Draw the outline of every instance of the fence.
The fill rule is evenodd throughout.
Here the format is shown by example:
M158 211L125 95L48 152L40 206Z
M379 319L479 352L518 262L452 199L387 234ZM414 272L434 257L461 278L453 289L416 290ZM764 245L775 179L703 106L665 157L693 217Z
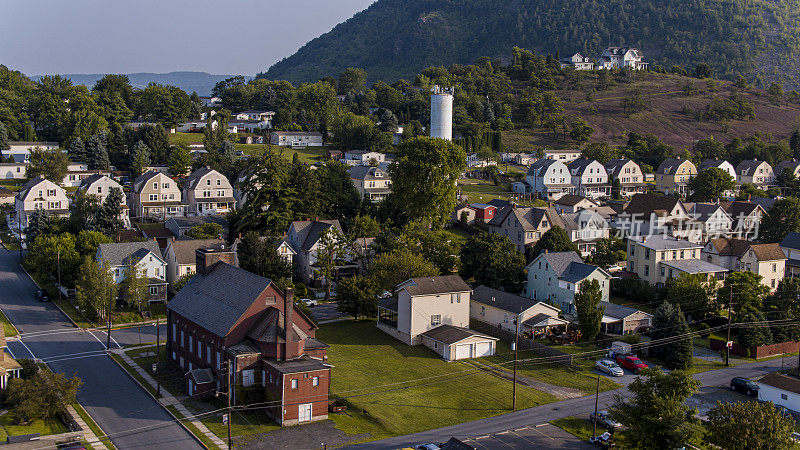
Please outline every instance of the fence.
M572 356L571 354L543 344L538 343L520 334L517 340L519 349L528 352L522 359L526 358L530 354L541 357L552 358L554 362L560 363L568 365L572 365ZM494 325L475 319L470 319L470 329L481 332L500 339L510 344L515 341L515 333L505 330L498 326Z
M800 346L800 342L794 341L784 342L767 345L746 347L734 342L730 352L735 355L757 359L778 355L796 352ZM710 349L716 351L722 351L725 347L725 341L717 339L709 339L709 345Z

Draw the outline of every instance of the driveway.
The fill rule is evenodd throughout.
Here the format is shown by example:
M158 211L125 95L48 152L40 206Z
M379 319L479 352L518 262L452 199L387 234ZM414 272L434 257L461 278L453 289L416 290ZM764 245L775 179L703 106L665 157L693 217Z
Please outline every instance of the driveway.
M345 315L340 312L336 309L338 305L336 302L331 302L329 303L319 304L315 306L308 307L312 312L314 316L314 320L318 323L337 319L344 317Z
M479 436L463 440L464 443L479 450L484 449L490 450L499 449L527 449L536 448L559 449L581 449L594 448L592 446L569 433L553 425L546 423L535 426L530 426L504 431L498 433Z
M52 303L39 303L34 298L36 286L17 264L17 254L0 248L0 284L2 291L0 306L8 318L21 332L19 339L8 341L8 350L17 358L38 358L46 362L52 370L70 375L76 374L84 381L77 397L79 401L119 449L150 448L160 448L197 449L202 448L188 432L175 422L165 409L144 391L105 352L105 333L101 331L86 331L76 328ZM120 335L126 343L134 339L128 330ZM115 338L111 346L122 346Z

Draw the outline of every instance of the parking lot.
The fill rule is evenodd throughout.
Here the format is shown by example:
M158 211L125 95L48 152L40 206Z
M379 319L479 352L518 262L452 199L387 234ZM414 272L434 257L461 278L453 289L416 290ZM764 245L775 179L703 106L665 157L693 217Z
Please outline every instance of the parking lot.
M461 440L466 444L479 449L526 449L537 448L560 449L584 449L593 447L586 442L580 440L571 434L549 423L534 426L530 426L488 435Z
M337 310L337 302L329 302L331 303L317 304L319 305L308 307L312 312L314 316L314 320L318 322L337 319L345 316Z

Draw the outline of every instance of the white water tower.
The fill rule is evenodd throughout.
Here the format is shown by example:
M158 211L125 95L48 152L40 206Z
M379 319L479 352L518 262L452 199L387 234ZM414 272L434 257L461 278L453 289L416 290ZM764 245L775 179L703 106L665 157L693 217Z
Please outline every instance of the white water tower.
M449 141L452 140L452 127L454 88L442 88L437 85L432 88L431 103L430 137L444 139Z

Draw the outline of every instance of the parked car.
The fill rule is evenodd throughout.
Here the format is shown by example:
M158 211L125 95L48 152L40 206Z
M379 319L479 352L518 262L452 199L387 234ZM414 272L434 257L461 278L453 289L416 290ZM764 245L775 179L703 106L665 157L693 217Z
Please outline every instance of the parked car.
M606 432L598 436L593 436L588 439L590 444L603 449L607 449L615 446L612 434L608 432Z
M423 443L425 444L420 444L414 447L415 450L439 450L440 446L436 444L430 443Z
M622 424L612 419L609 414L608 410L599 410L596 417L594 412L590 413L590 421L594 422L605 427L610 430L617 430L621 428Z
M730 386L731 390L740 392L746 395L757 398L758 396L759 387L757 383L749 379L741 377L736 377L730 380Z
M607 373L612 376L623 376L624 372L617 363L609 359L597 360L595 366L599 371Z
M313 299L305 298L300 300L308 306L308 307L317 306L318 304L317 300L315 299Z
M40 302L45 302L50 301L50 298L48 293L46 290L40 289L41 290L37 290L35 295L37 300Z
M643 362L637 357L633 355L618 355L616 358L617 363L621 366L630 370L636 373L644 369L648 369L648 365Z

